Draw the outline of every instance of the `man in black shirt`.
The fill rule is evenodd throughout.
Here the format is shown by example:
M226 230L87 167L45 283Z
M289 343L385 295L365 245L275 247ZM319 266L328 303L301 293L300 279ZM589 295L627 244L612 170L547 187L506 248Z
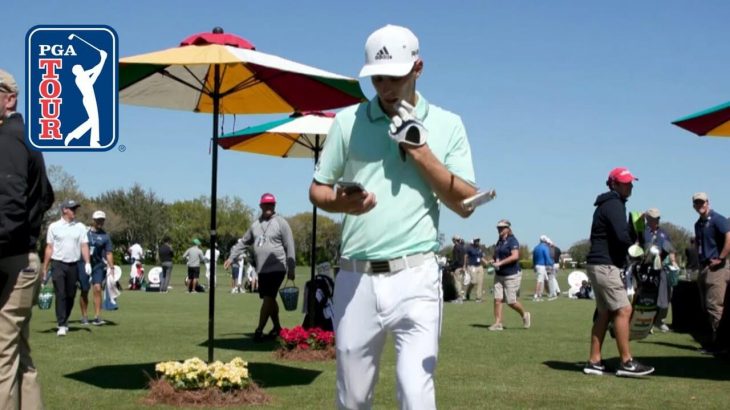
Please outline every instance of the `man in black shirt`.
M466 252L463 238L455 234L452 239L453 243L452 255L450 263L451 272L454 277L455 286L457 293L457 297L453 303L461 304L464 300L465 291L464 288L464 276L465 272L463 262Z
M163 244L159 248L158 252L160 263L161 261L162 272L160 292L167 293L169 284L171 279L171 275L173 267L173 258L174 254L170 244L170 238L166 236L163 240Z
M0 181L0 275L0 390L1 406L11 408L43 408L37 372L30 355L29 330L33 304L36 299L40 281L40 261L37 251L37 241L40 231L43 215L51 206L54 200L53 191L47 177L43 157L40 152L29 150L25 144L25 126L22 116L16 111L18 87L13 77L0 68Z

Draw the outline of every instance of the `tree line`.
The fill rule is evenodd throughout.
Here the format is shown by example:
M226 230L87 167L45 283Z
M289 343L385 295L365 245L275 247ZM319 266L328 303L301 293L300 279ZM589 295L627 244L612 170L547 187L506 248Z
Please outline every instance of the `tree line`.
M80 188L74 177L66 172L60 165L48 166L47 172L55 193L54 206L45 214L42 237L39 242L41 249L45 246L45 234L47 226L61 217L61 203L67 199L74 199L82 205L77 211L76 218L88 226L92 224L91 214L96 210L103 210L106 214L105 230L111 235L113 243L115 263L122 264L128 247L135 243L140 243L146 251L145 263L155 263L158 249L165 237L169 237L175 254L175 262L184 263L181 257L185 249L191 246L194 238L200 239L204 248L210 247L210 198L205 196L188 200L180 200L169 203L150 190L146 190L136 183L129 188L112 189L97 196L88 196ZM246 231L258 216L259 210L246 205L241 198L225 196L217 200L217 230L218 244L222 257L227 257L229 250ZM317 244L316 263L331 262L336 258L339 247L341 224L323 215L317 215ZM304 212L286 218L292 229L295 243L297 264L309 266L311 253L312 212Z

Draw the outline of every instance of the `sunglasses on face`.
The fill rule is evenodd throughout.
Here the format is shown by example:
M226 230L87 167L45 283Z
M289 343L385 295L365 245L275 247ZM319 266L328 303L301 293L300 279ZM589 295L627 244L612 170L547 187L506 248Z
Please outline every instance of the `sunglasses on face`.
M694 200L693 203L694 206L700 206L704 205L706 201L702 200Z

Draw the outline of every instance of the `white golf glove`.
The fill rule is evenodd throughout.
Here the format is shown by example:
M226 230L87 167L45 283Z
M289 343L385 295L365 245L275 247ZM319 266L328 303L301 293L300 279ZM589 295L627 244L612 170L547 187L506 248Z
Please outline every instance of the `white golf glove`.
M401 100L397 115L392 117L389 129L389 136L397 143L404 143L413 146L421 146L425 144L429 133L422 123L415 117L415 108L404 100Z
M90 275L92 272L91 264L90 263L86 263L84 267L86 275Z

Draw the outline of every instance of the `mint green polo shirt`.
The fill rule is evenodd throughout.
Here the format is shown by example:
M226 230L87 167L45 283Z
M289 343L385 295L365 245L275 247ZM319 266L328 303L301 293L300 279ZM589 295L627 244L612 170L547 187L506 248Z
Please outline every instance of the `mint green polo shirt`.
M376 195L377 205L368 213L356 216L347 214L344 218L341 251L343 257L361 260L382 260L418 253L438 250L439 200L419 171L410 156L404 162L400 157L398 145L388 136L390 118L381 110L377 96L368 102L347 108L338 113L326 140L323 151L315 169L314 178L319 183L333 185L339 180L359 182L369 191ZM475 180L470 148L464 126L459 116L433 105L419 94L415 114L429 131L427 143L436 157L452 173L470 184L475 184Z

